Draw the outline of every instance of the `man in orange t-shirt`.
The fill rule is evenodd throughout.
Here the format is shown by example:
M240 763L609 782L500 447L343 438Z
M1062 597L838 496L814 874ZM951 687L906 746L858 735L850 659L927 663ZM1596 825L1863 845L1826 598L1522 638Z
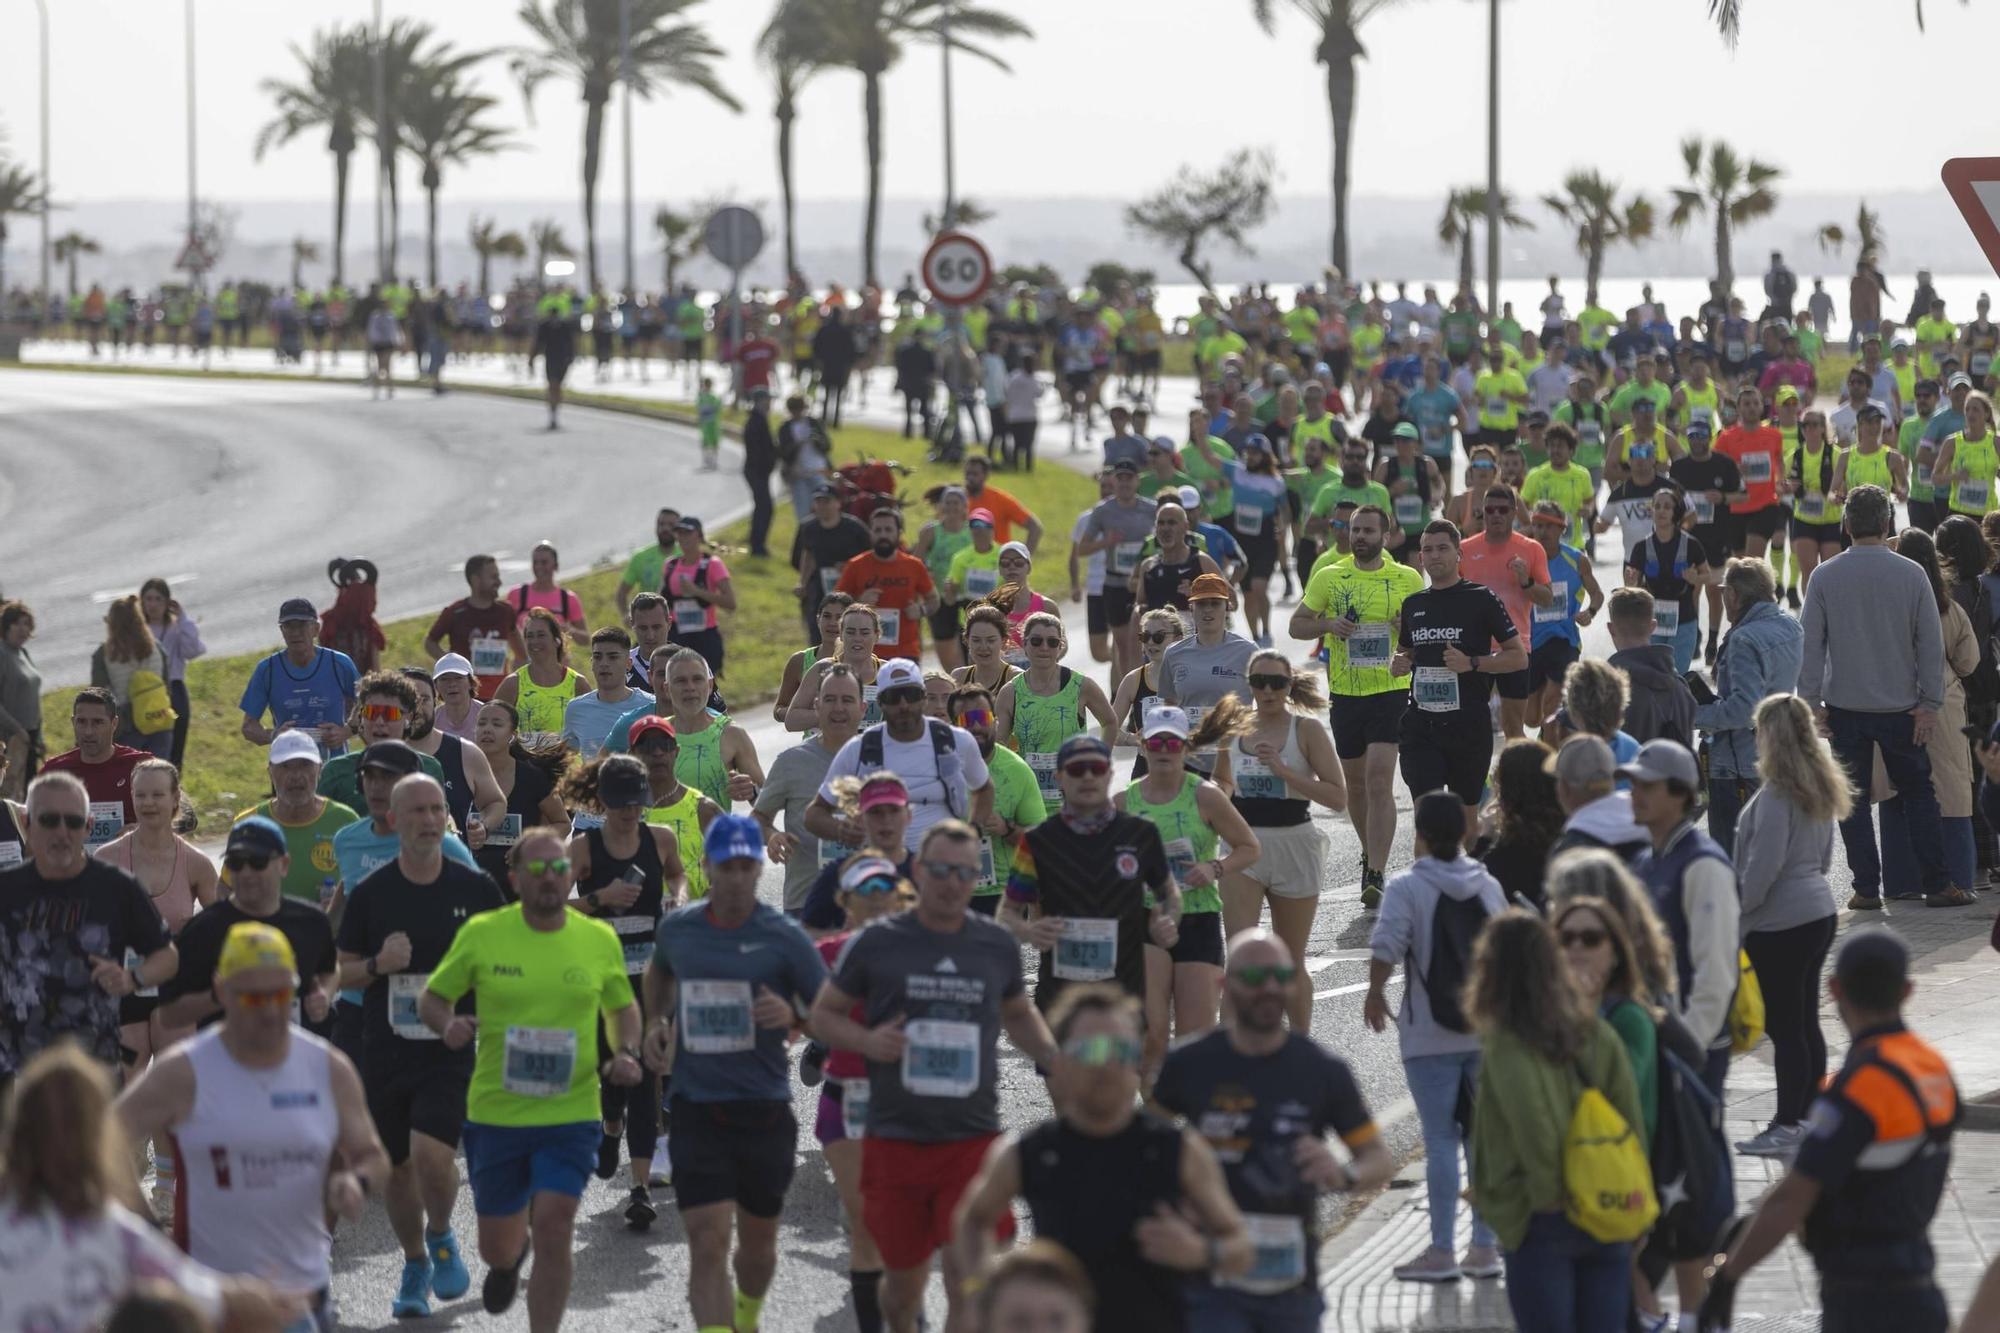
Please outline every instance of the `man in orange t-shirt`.
M1462 539L1460 576L1489 588L1504 605L1524 642L1532 636L1531 608L1553 605L1547 556L1540 543L1513 528L1517 501L1513 488L1498 482L1487 489L1482 506L1483 531ZM1526 669L1498 676L1496 683L1501 699L1501 728L1508 739L1524 737L1527 703L1530 691L1530 672Z
M1745 385L1736 396L1737 421L1716 438L1712 449L1736 462L1747 499L1729 500L1730 517L1740 523L1745 555L1762 558L1785 520L1777 495L1777 480L1784 475L1783 437L1778 428L1765 422L1762 393L1755 385Z
M873 550L847 560L836 586L860 602L874 607L883 626L876 655L884 659L898 657L921 661L920 624L922 617L936 611L940 601L929 571L923 561L901 548L903 521L900 510L885 507L876 509L868 521Z
M986 507L994 517L994 543L1000 546L1017 539L1023 541L1031 555L1036 551L1043 533L1043 526L1037 517L1009 493L987 485L991 465L983 455L969 454L964 464L965 486L970 507ZM1024 531L1017 536L1013 529L1018 523Z

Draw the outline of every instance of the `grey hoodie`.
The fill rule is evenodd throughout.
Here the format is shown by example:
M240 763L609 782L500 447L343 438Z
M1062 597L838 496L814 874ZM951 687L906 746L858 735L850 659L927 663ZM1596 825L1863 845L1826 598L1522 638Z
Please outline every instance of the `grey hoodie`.
M1429 969L1433 914L1440 895L1463 901L1477 896L1491 916L1507 909L1502 887L1478 861L1462 855L1449 862L1426 856L1388 881L1369 945L1374 959L1392 965L1405 965L1403 993L1396 1019L1401 1057L1406 1061L1414 1057L1475 1052L1481 1048L1477 1034L1452 1032L1433 1021L1422 976Z
M1619 790L1580 807L1570 816L1550 853L1550 861L1562 852L1576 848L1601 848L1611 851L1629 866L1638 853L1652 849L1652 834L1633 820L1629 791Z
M1674 669L1673 647L1664 643L1651 643L1613 653L1608 663L1625 671L1631 684L1624 729L1641 743L1660 738L1672 739L1692 748L1694 741L1694 717L1697 701Z

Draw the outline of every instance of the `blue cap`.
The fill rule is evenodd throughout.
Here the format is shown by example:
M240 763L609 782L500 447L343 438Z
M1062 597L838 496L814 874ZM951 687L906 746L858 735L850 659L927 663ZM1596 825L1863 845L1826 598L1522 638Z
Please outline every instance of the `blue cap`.
M231 829L225 848L226 852L246 851L274 857L288 855L288 846L283 829L275 820L263 815L252 815L239 820Z
M713 864L743 858L763 860L765 852L764 838L756 819L746 815L722 814L706 830L704 841L704 857Z

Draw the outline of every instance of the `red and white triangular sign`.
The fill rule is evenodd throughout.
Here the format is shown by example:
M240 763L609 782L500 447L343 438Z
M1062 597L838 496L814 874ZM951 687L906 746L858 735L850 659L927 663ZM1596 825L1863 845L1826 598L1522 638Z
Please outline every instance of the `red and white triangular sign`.
M1946 161L1941 172L1942 180L1996 273L2000 275L2000 157L1957 158Z

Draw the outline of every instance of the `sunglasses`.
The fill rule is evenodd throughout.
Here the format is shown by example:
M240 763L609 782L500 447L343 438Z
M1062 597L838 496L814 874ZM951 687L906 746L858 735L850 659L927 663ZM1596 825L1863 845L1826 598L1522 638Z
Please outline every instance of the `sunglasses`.
M856 885L845 886L845 891L865 896L894 893L898 886L898 881L893 876L873 875Z
M924 699L924 691L921 686L904 686L878 691L877 701L884 705L919 703Z
M1593 927L1574 930L1564 930L1559 933L1559 941L1563 948L1579 947L1587 949L1594 949L1603 945L1608 937L1605 931Z
M634 754L657 753L676 753L678 748L677 740L656 733L642 739L633 749Z
M1064 766L1063 771L1067 776L1080 777L1101 776L1109 772L1110 764L1102 759L1075 760Z
M969 730L975 728L991 728L994 724L994 715L990 710L981 708L969 708L962 711L959 718L959 726Z
M1031 635L1024 640L1027 646L1034 648L1059 648L1063 646L1063 641L1059 636Z
M980 869L977 865L969 866L927 859L920 863L926 872L933 877L943 879L948 878L957 880L968 885L977 883L980 877Z
M1169 734L1162 734L1145 738L1144 747L1148 752L1158 754L1179 754L1187 748L1188 742L1185 738Z
M1245 986L1256 988L1273 981L1282 986L1291 985L1298 973L1296 966L1274 965L1242 965L1234 971L1233 978Z
M405 715L399 705L369 704L362 707L362 716L366 721L401 721Z
M1504 504L1489 504L1484 506L1483 512L1488 516L1509 516L1513 511L1512 505Z
M224 859L224 866L234 873L246 868L261 872L270 864L272 857L267 854L227 854Z
M36 815L36 822L42 828L52 830L61 826L75 832L85 828L89 821L86 816L46 811Z
M520 863L519 869L525 874L535 876L546 874L567 875L571 868L572 862L567 856L554 858L526 860Z
M1167 631L1149 632L1142 636L1145 642L1155 647L1170 641L1178 641L1181 637L1180 633Z
M1492 471L1496 469L1497 464L1485 461L1479 461L1469 464L1468 471Z
M1075 1063L1094 1068L1116 1065L1132 1069L1138 1065L1141 1053L1140 1043L1134 1038L1109 1034L1099 1034L1085 1037L1073 1038L1061 1047L1063 1055Z
M1288 674L1261 674L1252 674L1247 677L1248 683L1253 690L1263 689L1276 690L1290 689L1293 678Z
M287 986L272 990L236 992L235 998L245 1009L258 1010L276 1008L289 1008L295 997L295 988Z

